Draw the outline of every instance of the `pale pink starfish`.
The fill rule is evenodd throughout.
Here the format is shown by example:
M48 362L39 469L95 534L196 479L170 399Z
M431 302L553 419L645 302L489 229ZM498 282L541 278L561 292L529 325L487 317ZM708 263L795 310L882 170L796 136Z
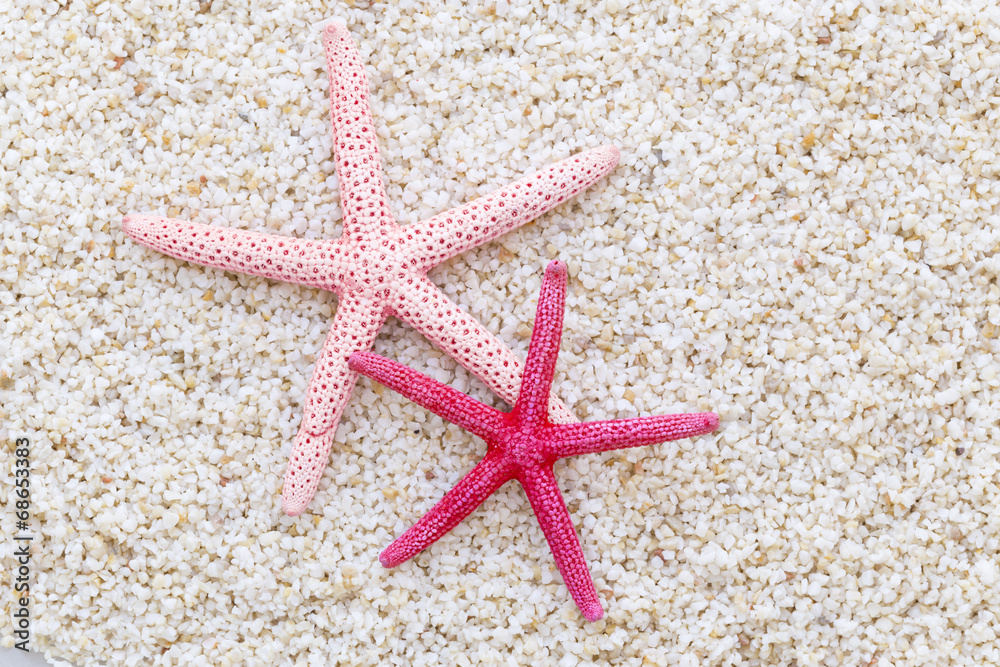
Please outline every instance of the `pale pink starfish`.
M449 493L379 556L384 566L393 567L407 560L450 531L502 485L513 478L521 483L550 547L557 566L575 602L588 620L595 621L604 614L570 517L553 474L553 462L567 456L648 445L712 432L719 425L716 413L679 414L587 423L553 424L548 415L554 369L560 345L566 289L566 268L561 262L552 261L545 272L519 397L510 413L502 413L401 364L371 353L354 353L350 359L350 368L374 379L485 440L488 454Z
M282 508L289 515L301 514L313 496L327 464L334 434L357 377L347 366L350 353L370 349L387 316L394 315L406 321L471 371L506 401L515 401L522 370L519 361L501 342L446 297L425 277L428 270L453 256L488 241L531 220L589 187L617 164L619 150L608 145L568 158L481 198L417 223L400 227L392 217L384 190L379 153L368 101L368 85L362 61L345 27L333 22L322 33L330 78L331 119L343 216L343 235L336 240L314 241L211 226L148 215L126 215L122 229L138 242L175 257L208 266L318 287L335 292L341 300L306 395L304 417L295 440L283 487ZM556 398L552 401L551 418L562 423L576 420Z

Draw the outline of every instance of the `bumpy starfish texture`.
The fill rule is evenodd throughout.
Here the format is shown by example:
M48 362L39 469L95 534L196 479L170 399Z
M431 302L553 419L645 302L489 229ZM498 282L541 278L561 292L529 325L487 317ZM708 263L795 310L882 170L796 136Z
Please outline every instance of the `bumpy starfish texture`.
M488 195L415 224L400 227L391 216L383 184L380 159L368 101L368 84L362 61L344 25L330 24L322 34L330 78L331 121L343 213L343 235L335 240L315 241L212 226L148 215L127 215L122 229L136 241L177 258L208 266L318 287L335 292L340 297L336 313L306 395L303 420L293 445L282 493L282 510L293 516L302 512L313 496L327 464L334 434L357 377L347 366L352 352L369 350L387 317L393 314L407 322L476 375L506 401L515 401L522 371L520 362L501 342L439 291L425 275L430 268L464 251L491 240L531 220L589 187L616 165L620 152L613 146L600 147L563 160ZM552 399L551 418L566 424L576 420L557 399Z
M350 356L350 368L389 387L483 439L488 444L487 454L447 495L379 555L383 565L391 568L414 556L456 526L504 483L514 478L520 482L539 521L558 568L576 604L588 620L595 621L604 614L581 550L580 544L553 473L553 463L561 457L642 446L713 432L719 423L715 413L680 414L583 423L555 424L547 417L552 381L560 343L566 290L566 269L560 261L551 262L545 273L519 396L509 414L498 411L405 366L371 353L356 353Z

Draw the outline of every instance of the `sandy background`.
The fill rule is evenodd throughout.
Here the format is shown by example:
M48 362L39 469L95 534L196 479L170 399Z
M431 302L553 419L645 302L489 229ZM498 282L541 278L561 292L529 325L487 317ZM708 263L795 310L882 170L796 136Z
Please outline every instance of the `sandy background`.
M998 353L1000 13L986 2L810 3L373 3L89 2L26 1L0 9L0 347L0 534L10 536L14 438L31 438L33 478L33 646L81 665L573 664L668 665L999 665ZM611 142L623 151L620 167L585 193L533 223L433 270L434 282L523 356L544 264L555 256L569 263L571 282L556 391L581 420L715 409L723 423L712 437L571 460L556 469L608 616L586 624L568 596L520 487L508 484L448 536L405 566L385 572L376 554L447 491L483 454L484 444L387 390L360 380L343 420L327 474L308 512L292 520L279 512L281 482L305 389L335 306L334 295L175 261L135 244L120 231L121 216L134 210L312 239L339 236L339 201L328 129L328 88L319 35L328 17L346 23L366 63L390 201L400 222L422 219L583 149ZM409 328L391 319L374 348L488 402L486 389ZM12 539L0 542L0 646L10 647Z

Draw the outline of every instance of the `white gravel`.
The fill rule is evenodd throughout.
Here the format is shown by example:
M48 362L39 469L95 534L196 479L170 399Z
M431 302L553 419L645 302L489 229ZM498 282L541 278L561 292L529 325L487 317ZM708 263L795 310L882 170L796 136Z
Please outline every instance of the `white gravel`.
M454 2L243 3L57 2L24 0L0 8L0 349L0 496L6 500L0 534L10 535L14 438L29 437L33 447L33 644L79 665L573 665L586 661L625 665L1000 665L1000 455L996 353L1000 347L1000 180L1000 10L991 2L800 3ZM622 163L607 180L538 221L433 271L435 283L524 355L542 270L552 256L568 261L572 279L556 390L582 420L713 409L724 419L716 436L570 461L556 469L609 615L596 625L584 622L565 590L522 491L511 484L414 562L387 572L376 554L444 494L482 454L482 442L364 379L347 409L326 477L308 512L292 521L279 512L280 485L306 386L336 303L330 294L182 263L138 246L120 231L122 214L139 211L308 238L337 236L340 226L320 28L330 16L346 23L365 58L390 198L399 219L413 222L580 150L608 142L622 148ZM392 324L375 349L488 401L484 387L404 325ZM12 539L0 543L0 646L11 647Z

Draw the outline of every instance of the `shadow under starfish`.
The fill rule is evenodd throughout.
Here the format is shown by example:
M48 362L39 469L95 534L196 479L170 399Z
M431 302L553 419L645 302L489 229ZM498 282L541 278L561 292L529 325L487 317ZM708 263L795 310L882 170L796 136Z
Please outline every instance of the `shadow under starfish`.
M715 413L680 414L583 423L555 424L548 417L551 386L561 339L566 290L566 265L553 260L546 269L537 309L535 323L518 397L510 413L502 413L408 367L372 353L354 353L348 362L351 368L391 388L415 402L483 439L489 448L485 457L438 503L379 556L383 565L391 568L409 559L450 531L502 485L513 478L521 483L548 543L557 566L576 604L590 622L604 615L576 533L552 470L555 461L568 456L648 445L712 432L720 423Z

